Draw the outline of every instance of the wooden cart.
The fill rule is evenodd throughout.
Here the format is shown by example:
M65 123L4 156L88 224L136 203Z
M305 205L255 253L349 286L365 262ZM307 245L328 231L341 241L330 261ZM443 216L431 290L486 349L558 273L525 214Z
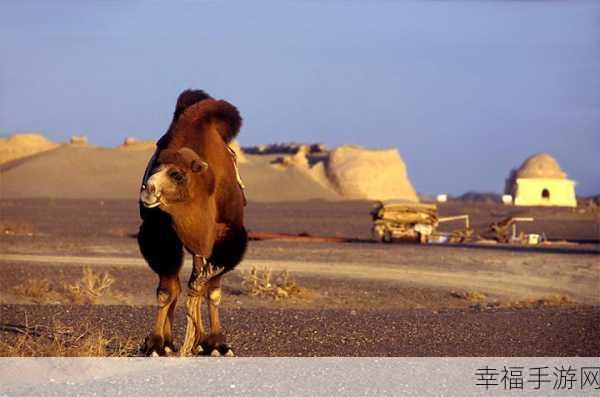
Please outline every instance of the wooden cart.
M430 242L446 243L464 242L472 236L468 215L462 215L446 217L439 217L436 204L430 204L396 201L376 203L371 213L373 220L372 233L374 238L381 242L390 242L394 240L417 241L423 244ZM437 228L440 223L454 221L457 220L465 220L465 228L448 233L438 232Z

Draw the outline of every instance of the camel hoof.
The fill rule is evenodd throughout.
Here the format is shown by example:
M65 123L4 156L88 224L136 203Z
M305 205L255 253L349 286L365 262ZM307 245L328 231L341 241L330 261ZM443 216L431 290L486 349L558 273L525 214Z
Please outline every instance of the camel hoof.
M209 335L202 343L203 348L206 353L204 354L209 354L214 357L221 356L226 356L231 349L229 345L227 344L225 335L221 333L217 334Z
M164 348L166 356L171 357L176 355L176 352L174 350L167 346L164 347L166 348Z
M225 352L224 356L229 357L233 357L235 356L232 350L230 349L228 349L226 353Z
M147 356L152 357L164 356L166 347L162 339L158 337L150 335L150 336L146 337L142 346L140 349L143 354Z
M200 344L199 344L191 350L194 355L200 355L205 352L204 351L204 350Z

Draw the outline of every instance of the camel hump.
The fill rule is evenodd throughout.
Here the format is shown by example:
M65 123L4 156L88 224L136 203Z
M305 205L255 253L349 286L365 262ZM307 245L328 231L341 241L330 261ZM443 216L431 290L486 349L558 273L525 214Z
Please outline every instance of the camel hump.
M189 122L203 123L206 122L215 122L219 133L224 141L228 143L236 137L242 125L242 118L237 108L226 100L205 99L190 106L186 109L181 117Z
M193 90L189 89L183 91L179 96L177 100L173 119L175 120L189 107L201 101L208 99L212 99L212 97L203 90Z

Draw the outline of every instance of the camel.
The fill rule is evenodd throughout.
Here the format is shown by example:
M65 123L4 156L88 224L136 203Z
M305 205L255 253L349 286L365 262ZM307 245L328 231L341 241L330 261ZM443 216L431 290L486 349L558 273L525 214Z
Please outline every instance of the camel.
M146 338L143 349L148 356L174 355L177 350L174 344L172 331L174 312L181 289L179 275L186 250L193 256L193 268L188 284L189 289L186 304L187 323L184 342L179 350L181 356L201 354L220 355L233 355L220 325L219 310L222 277L242 260L247 244L247 234L243 221L245 199L234 156L227 144L238 134L242 121L239 111L228 102L214 99L201 90L187 90L179 95L170 127L157 143L157 148L150 160L143 178L140 195L140 215L142 219L138 237L140 251L152 270L160 276L157 291L158 310L152 333ZM209 330L205 330L201 314L203 301L207 301L209 317Z

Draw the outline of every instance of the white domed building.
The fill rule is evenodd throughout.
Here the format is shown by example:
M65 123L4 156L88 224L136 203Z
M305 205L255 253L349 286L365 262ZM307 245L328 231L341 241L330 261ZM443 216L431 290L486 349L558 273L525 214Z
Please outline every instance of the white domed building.
M511 172L506 184L506 193L511 194L514 198L514 205L523 206L561 206L576 207L575 182L567 178L567 174L562 171L557 161L551 155L544 153L539 153L530 157L522 164L520 168Z

